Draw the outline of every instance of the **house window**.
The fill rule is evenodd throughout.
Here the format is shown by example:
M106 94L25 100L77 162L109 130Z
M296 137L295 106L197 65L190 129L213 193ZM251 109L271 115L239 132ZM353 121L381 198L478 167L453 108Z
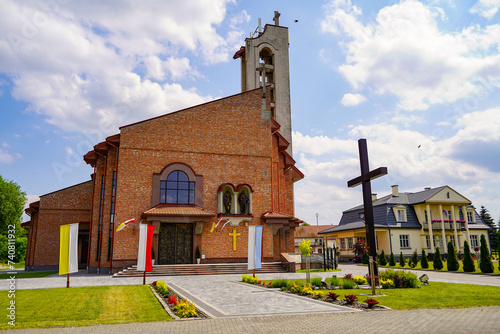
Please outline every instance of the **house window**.
M345 238L340 238L340 246L341 250L345 250L346 249Z
M353 249L353 239L354 238L350 237L346 239L348 239L348 249Z
M400 235L400 248L410 248L409 245L409 235Z
M425 236L426 244L426 248L431 248L430 237L431 236L427 235Z
M428 223L428 221L427 210L424 210L424 222Z
M406 212L406 207L403 205L399 205L395 207L393 207L393 212L397 222L405 222L407 221Z
M473 223L473 213L469 211L467 211L467 222L469 223Z
M166 181L161 181L160 186L160 203L173 204L195 204L195 181L189 181L189 179L185 172L179 170L175 170L169 174Z
M479 247L478 238L478 236L476 235L470 235L470 240L471 248L478 247Z

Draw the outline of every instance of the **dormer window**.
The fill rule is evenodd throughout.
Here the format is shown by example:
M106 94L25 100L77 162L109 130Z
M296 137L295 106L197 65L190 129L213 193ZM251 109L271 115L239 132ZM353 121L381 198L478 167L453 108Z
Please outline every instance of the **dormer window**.
M406 207L403 205L399 205L394 207L393 206L393 211L395 218L397 222L406 222L407 220Z

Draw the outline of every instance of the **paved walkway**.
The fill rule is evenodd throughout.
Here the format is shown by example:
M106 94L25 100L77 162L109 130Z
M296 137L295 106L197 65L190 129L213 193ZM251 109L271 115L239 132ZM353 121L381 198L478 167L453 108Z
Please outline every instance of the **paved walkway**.
M167 332L172 333L237 333L244 332L267 333L297 333L300 329L321 333L331 332L354 333L370 331L374 333L472 333L497 333L500 326L500 307L492 307L461 309L363 312L298 296L285 294L255 286L239 283L242 275L215 275L217 276L157 277L147 278L147 282L163 279L167 284L186 297L194 301L196 305L209 315L213 319L185 321L95 326L66 329L43 329L21 330L22 333L145 333ZM425 272L429 276L431 284L436 281L500 286L500 277L441 272ZM71 286L93 286L142 284L142 278L112 278L108 276L91 275L82 272L71 275ZM61 288L66 286L66 277L54 275L46 278L20 279L16 280L16 289ZM334 274L341 278L347 273L363 276L367 273L367 268L363 266L342 264L340 272L312 273L310 277L329 277ZM296 278L305 278L305 273L261 274L259 279ZM0 290L8 290L8 280L2 280ZM424 272L412 270L420 275Z

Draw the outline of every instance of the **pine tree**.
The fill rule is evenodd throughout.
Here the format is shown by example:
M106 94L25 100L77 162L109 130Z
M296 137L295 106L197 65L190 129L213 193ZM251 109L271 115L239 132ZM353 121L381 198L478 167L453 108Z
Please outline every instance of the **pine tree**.
M387 258L386 258L384 250L382 249L381 253L379 257L379 265L384 266L388 265L387 264Z
M485 236L484 234L481 235L480 244L480 268L482 273L493 273L494 270L492 261L490 255Z
M421 266L424 270L425 269L429 268L428 259L427 261L427 256L424 249L422 249Z
M457 271L459 268L459 264L457 258L456 250L455 249L452 241L449 241L447 247L448 254L447 255L447 270L450 271Z
M400 262L399 260L400 265L402 268L405 267L406 263L406 260L402 252L400 254Z
M493 219L487 209L483 206L481 206L480 212L479 214L481 219L486 225L490 227L488 234L491 245L490 245L492 250L497 248L498 247L496 235L496 227Z
M418 264L418 254L416 248L414 252L412 255L411 260L409 264L412 268L415 268Z
M469 245L467 241L464 241L464 249L463 268L464 272L473 272L475 271L475 267L474 260L473 260Z
M396 262L395 257L392 251L391 250L391 254L389 260L389 266L394 267L392 266L396 266Z
M434 255L433 265L435 270L439 270L443 269L443 264L439 248L438 246Z

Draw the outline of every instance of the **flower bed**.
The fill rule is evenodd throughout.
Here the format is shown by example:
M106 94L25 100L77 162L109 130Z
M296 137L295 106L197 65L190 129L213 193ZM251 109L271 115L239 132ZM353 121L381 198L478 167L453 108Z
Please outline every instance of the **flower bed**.
M205 314L195 307L194 302L188 300L181 297L170 288L166 285L164 281L154 281L151 285L155 290L159 296L169 308L171 312L180 318L200 319L207 318Z

